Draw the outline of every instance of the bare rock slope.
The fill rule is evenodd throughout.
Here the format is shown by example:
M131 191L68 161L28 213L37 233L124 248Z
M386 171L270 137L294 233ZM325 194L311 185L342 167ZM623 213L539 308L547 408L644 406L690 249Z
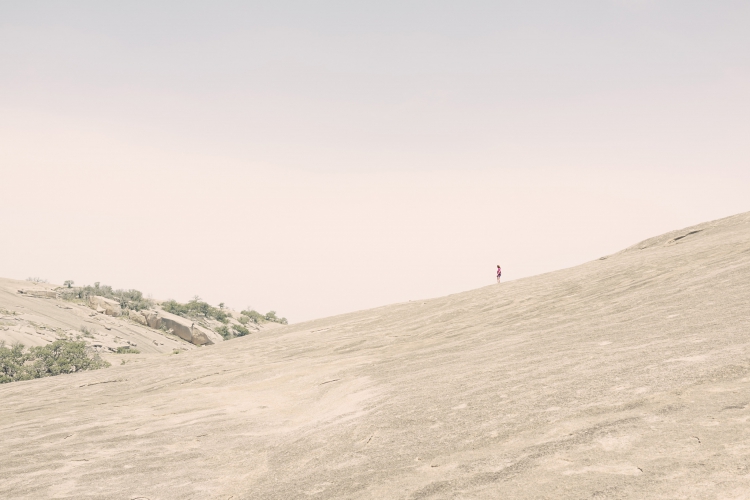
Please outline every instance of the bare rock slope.
M92 297L89 306L59 299L59 286L45 283L36 283L0 278L0 340L10 344L19 342L27 346L45 345L59 338L81 338L92 348L105 355L120 347L136 348L144 354L171 352L175 349L188 350L196 347L192 344L158 329L150 328L122 315L117 304L101 297Z
M281 328L168 357L96 371L0 386L0 498L244 499L337 498L748 498L750 475L750 213L657 237L614 255L578 267L436 299L399 304Z

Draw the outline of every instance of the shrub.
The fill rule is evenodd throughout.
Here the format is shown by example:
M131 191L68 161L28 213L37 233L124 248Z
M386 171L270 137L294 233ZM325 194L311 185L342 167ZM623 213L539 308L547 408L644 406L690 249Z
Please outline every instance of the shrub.
M97 281L93 286L86 285L86 286L73 288L70 286L61 293L61 297L66 300L84 300L91 296L100 296L118 301L123 309L130 309L138 311L149 308L153 305L153 301L144 297L141 291L133 289L126 290L122 289L115 290L110 286L106 285L102 285ZM66 285L72 285L74 281L65 282Z
M276 312L274 311L270 311L266 314L265 319L268 321L275 322L283 324L287 324L287 322L286 318L280 318L276 316Z
M23 351L24 346L18 343L14 344L9 348L5 346L5 341L0 342L0 383L5 383L14 381L25 380L32 378L26 371L24 365L26 361L26 356Z
M84 341L58 340L46 346L32 347L25 351L23 344L15 344L9 348L5 346L5 342L0 342L0 383L4 383L31 379L102 368L110 366L108 362L101 360L98 355L92 354Z
M185 304L181 304L173 300L169 300L162 303L161 306L164 311L182 316L186 316L189 312L189 310Z
M232 338L232 335L227 326L223 325L216 329L216 332L220 334L225 340L228 340Z
M283 324L287 324L286 318L278 318L275 311L270 311L265 315L263 315L254 310L248 310L250 309L241 311L241 315L240 321L243 322L243 316L248 319L242 324L245 324L248 320L253 322L257 324L261 323L265 321L276 322Z
M229 315L219 308L216 308L201 300L197 295L185 305L174 300L169 300L161 304L163 310L175 314L185 317L194 316L202 316L206 318L213 318L223 323L227 323L229 319Z
M48 281L49 280L38 277L30 277L25 280L27 281L37 283L48 283Z
M240 314L246 317L251 321L252 321L257 324L265 320L265 317L261 314L254 310L243 310Z
M128 346L121 346L116 349L116 353L119 354L138 354L141 352L138 350Z
M234 330L234 335L237 337L248 335L251 333L246 327L239 325L232 325L232 329Z

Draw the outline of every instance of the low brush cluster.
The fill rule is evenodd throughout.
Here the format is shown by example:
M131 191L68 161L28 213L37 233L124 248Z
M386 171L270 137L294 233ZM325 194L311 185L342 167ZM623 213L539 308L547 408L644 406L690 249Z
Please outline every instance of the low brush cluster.
M153 306L153 301L144 297L142 292L134 289L127 290L123 289L114 289L108 285L101 285L98 281L92 286L87 285L82 287L72 287L73 281L65 281L66 287L60 293L60 297L66 300L85 300L91 296L99 296L118 301L123 310L129 309L137 311L148 309Z
M110 366L110 364L88 349L84 341L58 340L46 346L32 347L27 350L22 344L17 344L7 347L4 342L0 342L0 383L5 383L39 378L102 368Z
M205 318L213 318L223 323L227 323L229 319L229 315L224 311L222 307L216 308L201 300L197 296L187 303L180 303L174 300L169 300L161 304L162 309L167 312L185 317L190 317L201 316Z

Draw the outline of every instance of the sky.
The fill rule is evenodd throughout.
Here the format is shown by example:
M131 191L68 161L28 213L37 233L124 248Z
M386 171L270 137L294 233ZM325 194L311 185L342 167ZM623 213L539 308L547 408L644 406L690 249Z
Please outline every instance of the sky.
M78 286L98 281L119 288L136 288L156 298L186 301L197 295L211 303L278 313L295 322L388 304L445 295L494 284L497 263L508 281L581 264L664 232L750 210L750 2L725 0L457 1L20 1L0 0L0 277L41 277L57 284L72 278Z

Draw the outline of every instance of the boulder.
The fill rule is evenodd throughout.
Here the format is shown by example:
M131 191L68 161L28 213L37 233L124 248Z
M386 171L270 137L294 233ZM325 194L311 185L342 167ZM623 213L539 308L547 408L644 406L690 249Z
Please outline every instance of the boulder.
M159 314L162 326L173 331L173 333L182 339L195 345L209 345L213 343L204 332L201 331L200 327L196 327L191 320L173 314L160 311Z
M144 317L146 321L147 326L151 328L158 329L162 327L161 319L158 312L150 310L145 310L140 312Z
M145 326L148 326L148 324L145 316L140 312L132 310L129 310L128 315L130 319L136 322Z
M207 329L194 324L192 329L193 337L192 343L196 345L210 345L214 343L211 337L216 337L217 335L213 332Z
M89 296L88 299L89 307L98 311L100 307L106 315L115 317L122 315L122 310L118 301L99 296Z

